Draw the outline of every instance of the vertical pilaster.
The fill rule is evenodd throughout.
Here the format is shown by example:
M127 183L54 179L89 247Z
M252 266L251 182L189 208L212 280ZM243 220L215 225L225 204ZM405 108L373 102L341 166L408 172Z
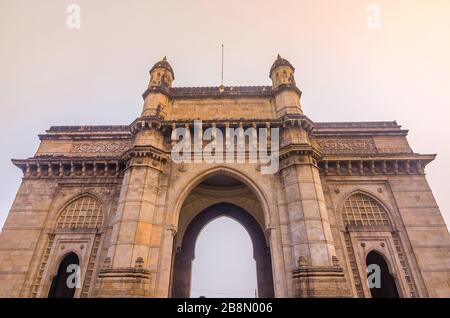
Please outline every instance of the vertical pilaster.
M319 176L318 169L313 162L314 160L310 155L293 155L285 159L289 162L289 166L282 170L281 174L287 200L288 214L290 222L294 259L297 260L301 257L306 259L308 264L312 266L330 266L332 257L335 253L334 245L324 199L322 187Z
M291 234L292 254L297 266L292 272L296 297L328 297L351 296L343 271L338 262L325 203L325 201L314 150L309 144L297 145L289 144L283 158L281 176L284 186ZM291 132L291 136L296 135Z
M129 167L125 174L124 182L122 186L117 213L113 227L113 242L110 248L110 255L113 267L128 267L133 266L135 260L139 257L144 258L144 266L148 257L151 240L152 228L157 193L160 175L160 171L151 165L152 158L133 158Z
M125 173L116 214L114 218L111 239L112 241L108 251L108 256L111 263L110 267L102 269L99 276L98 295L107 297L118 296L123 297L127 296L136 297L152 296L153 292L152 287L156 274L149 270L150 264L156 262L152 258L151 248L154 235L154 228L153 224L155 211L155 207L160 175L160 170L154 166L154 159L147 157L138 157L130 159L128 168Z
M162 233L162 226L155 216L160 185L161 174L165 160L163 148L163 136L157 122L142 121L138 123L139 127L134 127L135 135L134 146L125 156L128 162L123 181L116 213L113 218L112 225L111 243L108 250L109 267L101 270L99 275L97 296L143 297L154 296L154 292Z

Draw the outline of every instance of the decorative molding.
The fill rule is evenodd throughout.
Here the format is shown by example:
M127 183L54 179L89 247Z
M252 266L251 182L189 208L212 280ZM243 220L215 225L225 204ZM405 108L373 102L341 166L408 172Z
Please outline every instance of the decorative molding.
M374 142L372 138L347 138L343 139L331 138L317 138L315 141L318 147L323 154L346 154L377 153L377 149Z
M78 153L123 153L131 147L131 143L104 142L87 142L83 143L73 143L71 152Z
M20 168L24 174L24 178L56 178L79 177L119 177L125 168L125 162L121 159L99 158L94 160L89 158L30 158L32 159L12 160L13 164Z
M317 128L335 128L333 129L340 128L363 128L367 129L372 128L396 128L400 129L401 127L402 126L398 125L396 121L379 121L367 122L363 121L365 122L316 122Z
M320 174L325 175L374 175L378 174L383 175L394 174L392 175L405 174L415 174L424 175L424 167L432 160L429 156L423 155L416 155L409 158L373 158L345 159L323 159L319 163Z
M129 126L127 125L93 125L91 126L85 125L81 126L51 126L46 132L50 133L71 132L129 132Z

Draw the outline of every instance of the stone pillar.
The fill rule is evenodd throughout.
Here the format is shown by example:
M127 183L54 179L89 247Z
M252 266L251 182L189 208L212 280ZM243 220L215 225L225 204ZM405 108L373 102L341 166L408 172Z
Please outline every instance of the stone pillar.
M108 251L110 265L105 267L100 271L97 288L97 297L154 297L154 287L157 274L157 268L162 232L162 226L155 219L155 215L162 168L165 160L163 152L154 147L163 145L163 134L151 123L146 122L138 124L141 128L136 134L134 146L126 155L128 162L121 189L117 210L112 222L113 228L111 237L111 244Z
M257 253L254 254L254 258L256 263L257 283L258 287L258 298L272 298L275 296L274 291L274 287L272 265L271 256L269 248L260 248ZM270 277L271 279L267 279Z
M283 129L281 136L281 178L284 186L291 233L292 251L297 267L293 272L295 293L297 297L327 297L346 296L350 295L342 268L338 267L334 244L326 208L325 201L317 164L317 158L319 154L309 141L308 131L304 127L303 122L295 120Z
M278 117L282 123L282 128L280 132L280 176L284 187L290 234L292 253L293 258L298 264L291 264L295 296L300 297L325 297L350 296L343 270L338 265L322 187L317 162L320 155L310 141L310 134L314 128L314 123L304 115L300 102L301 92L296 85L294 75L295 69L290 62L278 55L270 70L270 76L275 97L275 109Z
M155 297L160 298L165 298L171 296L171 278L173 262L173 256L174 238L176 234L176 230L175 226L165 224L165 229L160 257L161 261L159 272L159 279L155 291Z
M159 195L165 195L165 184L161 185L161 177L164 163L167 159L167 151L161 126L165 117L172 83L175 77L172 68L165 57L150 69L150 79L147 90L143 94L144 101L143 110L140 118L132 124L131 131L135 135L133 147L124 155L127 162L127 166L122 185L117 211L113 219L113 228L111 236L111 244L108 251L108 262L100 272L97 282L97 297L151 297L160 296L161 292L156 290L156 282L159 278L158 267L160 262L164 228L161 213L158 213Z
M172 284L172 291L171 298L189 298L190 296L191 283L192 269L192 253L181 248L176 251L176 255L173 264L173 271L177 273L174 277Z

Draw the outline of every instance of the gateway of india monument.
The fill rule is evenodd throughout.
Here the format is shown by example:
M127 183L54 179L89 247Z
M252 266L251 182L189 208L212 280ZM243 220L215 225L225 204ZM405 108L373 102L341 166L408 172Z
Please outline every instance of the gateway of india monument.
M425 169L436 155L414 153L406 138L408 132L394 121L378 122L316 122L309 118L301 104L301 92L295 82L293 65L279 55L270 69L271 86L174 87L175 73L165 57L151 68L141 115L127 126L52 126L40 137L40 146L32 158L11 160L23 173L23 179L0 236L0 297L190 297L192 264L196 238L203 227L216 217L227 216L241 223L251 238L256 268L258 297L450 297L450 236L425 176ZM219 134L229 141L229 130L242 131L267 132L257 143L271 146L267 153L276 163L274 171L267 173L268 162L250 160L251 134L244 136L244 160L240 162L219 161L207 162L197 155L192 162L175 162L171 151L181 141L175 131L182 129L195 136L195 125L201 120L202 131L213 131L212 143ZM184 156L194 154L193 148L188 143L182 152ZM371 274L380 284L376 288L368 283ZM69 276L74 274L76 286L69 286ZM216 147L214 154L223 150ZM204 146L209 144L201 137Z

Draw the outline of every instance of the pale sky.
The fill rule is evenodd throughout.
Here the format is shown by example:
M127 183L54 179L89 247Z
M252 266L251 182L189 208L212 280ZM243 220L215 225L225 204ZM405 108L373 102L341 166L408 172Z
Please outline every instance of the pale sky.
M244 227L236 221L227 217L220 217L207 224L200 233L197 239L195 247L195 258L192 264L192 276L191 297L195 298L200 296L225 298L232 297L239 297L254 298L257 288L256 263L253 257L252 241L248 233Z
M304 113L314 121L361 121L394 120L410 131L408 139L414 151L420 153L438 153L437 159L426 168L428 180L446 221L450 225L450 198L447 189L450 172L449 125L450 109L450 0L377 0L215 1L183 1L39 0L0 0L0 107L1 111L0 158L0 226L3 224L20 183L21 172L9 162L11 158L26 158L33 155L39 143L37 135L52 125L128 124L140 114L142 106L141 96L148 82L148 69L166 54L175 72L175 86L212 86L220 84L220 59L221 43L225 44L225 85L269 85L268 71L278 52L296 67L296 82L303 92L302 101ZM72 2L81 7L81 29L68 29L66 8ZM381 29L372 29L367 26L367 8L372 2L381 8Z

